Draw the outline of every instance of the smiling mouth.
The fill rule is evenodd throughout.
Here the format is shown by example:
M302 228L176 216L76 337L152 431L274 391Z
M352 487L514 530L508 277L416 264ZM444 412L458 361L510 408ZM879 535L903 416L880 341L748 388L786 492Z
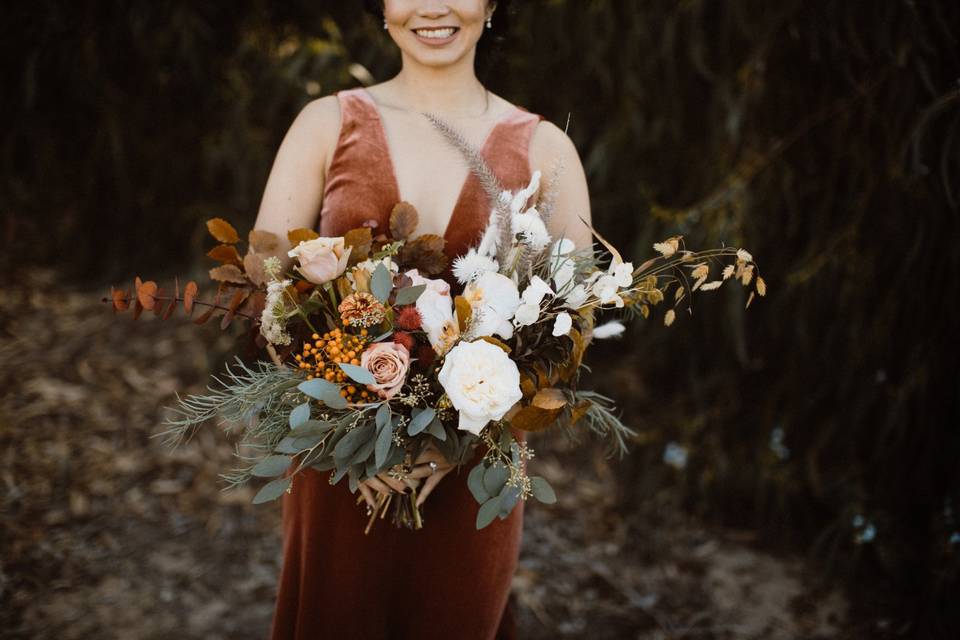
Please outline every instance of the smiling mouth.
M425 39L442 40L452 37L455 33L459 31L459 27L442 27L440 28L425 28L413 29L412 31L418 36Z

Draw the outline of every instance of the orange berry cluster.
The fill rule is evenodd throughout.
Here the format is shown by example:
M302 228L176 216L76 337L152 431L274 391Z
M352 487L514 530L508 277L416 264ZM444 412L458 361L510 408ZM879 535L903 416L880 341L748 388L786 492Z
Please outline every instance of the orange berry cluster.
M294 356L302 370L307 371L307 379L320 378L338 384L349 383L349 379L338 365L342 363L357 365L361 364L360 356L369 341L367 329L361 329L359 334L345 333L338 328L323 334L313 333L311 337L312 341L305 341L301 353ZM361 386L350 383L342 388L340 393L348 402L359 403L364 402L373 395Z

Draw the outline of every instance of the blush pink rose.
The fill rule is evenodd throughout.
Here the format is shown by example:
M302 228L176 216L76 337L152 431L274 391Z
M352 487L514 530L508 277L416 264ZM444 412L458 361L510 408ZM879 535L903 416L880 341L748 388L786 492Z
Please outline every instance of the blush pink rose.
M361 355L361 366L368 370L373 376L377 383L367 385L368 390L375 392L380 397L384 399L390 399L399 391L405 382L410 360L409 352L406 347L395 342L379 342L371 345Z
M342 275L347 267L352 247L346 247L344 237L320 237L312 240L300 242L297 246L288 252L288 256L297 258L299 262L299 270L305 279L320 286Z

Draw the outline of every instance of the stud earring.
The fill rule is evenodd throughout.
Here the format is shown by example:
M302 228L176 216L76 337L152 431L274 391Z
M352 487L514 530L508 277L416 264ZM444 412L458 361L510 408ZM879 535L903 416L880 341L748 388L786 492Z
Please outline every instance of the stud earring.
M387 23L385 19L384 20L383 25L383 29L386 30L388 29Z
M491 27L492 29L492 14L490 17L489 15L486 21L486 28L490 29Z

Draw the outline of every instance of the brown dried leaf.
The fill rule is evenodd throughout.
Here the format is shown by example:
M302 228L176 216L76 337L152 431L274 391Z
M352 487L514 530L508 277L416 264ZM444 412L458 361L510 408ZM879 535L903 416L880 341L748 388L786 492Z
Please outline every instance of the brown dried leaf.
M407 202L403 201L394 206L389 219L390 234L394 240L406 240L412 235L418 225L419 219L418 213L415 207Z
M122 312L129 308L129 294L127 291L115 289L111 286L111 295L113 306L115 312Z
M583 400L571 408L570 424L571 426L576 424L588 411L592 403L587 400Z
M459 328L461 333L465 332L468 324L472 316L472 308L467 300L462 296L456 296L454 300L457 319Z
M344 235L344 240L345 246L351 248L348 264L351 266L368 259L372 245L372 236L371 229L367 227L362 227L348 230Z
M447 266L447 258L443 251L445 244L445 239L435 234L425 234L409 241L400 249L399 256L400 262L406 268L416 268L421 274L436 275L442 273Z
M160 316L163 310L163 301L155 299L153 309L155 316ZM157 298L161 298L164 296L164 292L162 288L158 288L155 294Z
M134 302L134 306L132 318L133 320L137 320L141 314L144 308L139 299L140 298L136 298Z
M222 243L230 244L234 244L239 241L239 237L235 228L228 222L222 218L216 217L207 221L207 226L208 230L213 237Z
M296 247L302 242L312 240L320 237L318 233L315 230L307 228L297 228L287 232L287 237L291 247Z
M255 252L248 252L243 259L243 265L248 279L256 285L261 286L266 283L266 274L264 270L263 261L265 256Z
M197 283L193 281L189 281L184 288L183 301L185 311L189 317L192 313L194 300L198 292L198 287Z
M221 244L214 247L205 255L224 264L232 264L239 266L243 263L235 246L228 244Z
M521 375L520 385L524 400L527 399L535 395L537 388L537 384L529 374L525 373Z
M157 294L158 287L155 281L147 281L145 282L141 282L137 288L137 298L144 309L151 310L154 308L155 304L154 296ZM139 278L136 279L139 283Z
M163 313L162 320L168 320L176 309L178 304L178 297L174 297L170 302L167 307L165 312Z
M569 360L558 371L560 379L566 381L573 377L579 368L586 346L582 333L573 327L568 333L568 337L572 340L573 346Z
M201 325L209 321L213 314L217 309L215 305L219 304L221 293L219 290L212 305L202 314L192 321L197 325Z
M756 292L761 296L765 296L766 292L766 284L763 278L758 275L755 282Z
M246 284L247 282L242 271L234 265L220 265L222 266L212 268L209 272L210 278L222 283L228 282L238 284Z
M539 390L532 400L531 404L540 408L548 410L561 409L568 404L564 395L559 389L553 388L546 388Z
M257 229L252 229L248 234L248 244L249 250L258 253L269 253L275 251L279 246L279 237L274 233L269 231Z
M533 398L530 405L519 410L510 420L511 425L525 431L541 431L554 422L562 412L567 403L561 391L554 388L540 389Z
M235 316L237 309L249 294L249 290L245 289L237 289L234 293L227 307L227 310L222 319L220 325L221 330L226 329L232 321Z

